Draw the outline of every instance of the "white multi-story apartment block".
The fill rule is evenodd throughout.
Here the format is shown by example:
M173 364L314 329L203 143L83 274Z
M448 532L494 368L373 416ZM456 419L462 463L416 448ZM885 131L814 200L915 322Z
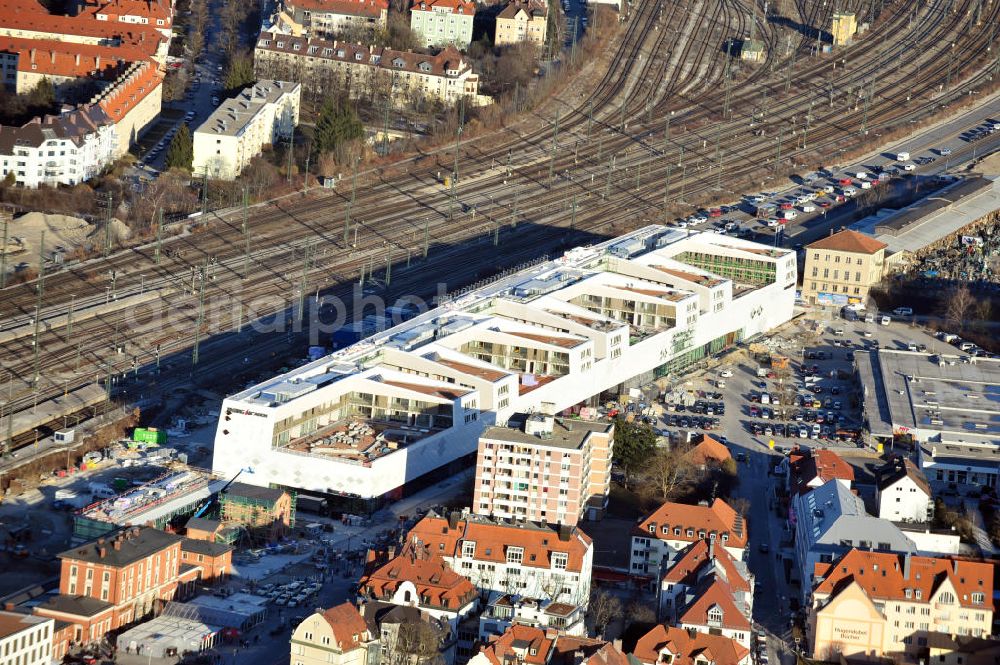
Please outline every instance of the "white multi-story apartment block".
M58 660L53 657L53 642L54 620L50 618L10 611L0 611L0 663L15 665L48 665Z
M506 522L466 513L452 513L446 519L429 512L408 534L408 541L417 543L440 555L453 570L468 578L485 599L495 593L520 595L525 597L586 607L590 597L593 557L593 544L589 536L577 527L566 525L556 527L524 521Z
M410 9L411 15L410 28L422 38L425 47L453 45L461 49L467 49L472 40L475 4L461 0L415 0Z
M255 71L258 76L295 80L320 93L333 85L345 89L352 98L367 96L376 99L388 99L398 107L417 97L451 103L467 97L476 105L490 104L490 97L478 95L479 75L473 72L470 61L466 59L453 47L448 47L433 55L394 50L376 46L265 32L259 35L255 49Z
M234 179L264 147L291 136L298 123L301 87L298 83L273 80L262 80L222 103L193 134L193 172L197 175L206 175L219 179Z
M126 153L139 133L157 117L160 110L163 76L153 62L141 62L128 67L118 79L88 102L60 115L36 118L19 127L0 127L0 179L12 173L21 186L32 188L42 185L75 185L94 177L112 162Z
M791 319L796 277L795 253L721 235L651 226L592 247L580 248L466 294L353 345L226 398L215 438L213 469L229 478L247 465L256 471L245 482L369 500L393 497L405 485L474 453L485 427L506 424L513 413L558 413L577 404L595 404L600 394L657 372L673 372Z
M723 500L717 498L711 506L692 505L669 502L665 503L639 523L633 531L630 569L633 575L647 575L656 580L663 571L684 550L694 543L705 540L717 547L723 547L734 560L742 560L748 539L747 527L744 518Z
M510 519L519 518L543 522L576 524L580 518L599 519L606 508L610 482L614 427L612 423L553 418L544 414L534 414L522 422L509 422L507 427L491 427L484 432L479 442L474 489L473 508L477 513Z

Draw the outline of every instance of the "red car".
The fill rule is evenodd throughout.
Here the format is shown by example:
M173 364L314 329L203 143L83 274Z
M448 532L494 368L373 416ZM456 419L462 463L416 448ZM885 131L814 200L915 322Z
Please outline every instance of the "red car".
M842 178L838 180L838 182L840 186L849 186L853 185L853 180L850 178Z
M828 208L831 206L831 202L826 200L822 200L817 202L817 205L822 208Z
M720 208L713 208L708 211L708 216L712 218L716 218L721 217L723 213Z
M793 204L790 202L782 202L779 206L781 210L790 210L793 208Z

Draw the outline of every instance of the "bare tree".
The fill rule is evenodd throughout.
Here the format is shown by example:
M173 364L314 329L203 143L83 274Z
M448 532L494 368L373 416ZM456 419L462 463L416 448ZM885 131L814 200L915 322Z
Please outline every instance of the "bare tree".
M667 500L675 496L696 479L697 471L686 456L691 447L678 445L668 449L657 449L651 458L645 463L641 480L654 490L661 499Z
M606 630L609 623L622 614L622 604L619 598L603 590L598 590L593 593L589 604L588 611L596 631L602 636Z
M657 619L655 610L649 603L636 599L629 603L625 611L625 619L628 625L637 624L641 624L650 625L656 623Z
M967 316L974 303L975 300L967 286L962 285L949 292L942 303L944 311L944 317L947 323L955 329L960 330L964 329Z

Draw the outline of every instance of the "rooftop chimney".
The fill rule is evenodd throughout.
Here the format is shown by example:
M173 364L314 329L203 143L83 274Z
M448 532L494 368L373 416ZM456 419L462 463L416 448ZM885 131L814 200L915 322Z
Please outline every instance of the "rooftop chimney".
M121 547L121 541L119 540L115 540L113 544L113 547L115 551L120 551Z
M457 529L460 516L460 512L456 511L449 512L448 523L450 529Z
M98 552L99 558L103 559L106 555L107 552L106 547L102 546L98 548Z
M558 532L559 540L564 541L569 541L571 537L573 529L572 525L564 524L559 523L558 528Z

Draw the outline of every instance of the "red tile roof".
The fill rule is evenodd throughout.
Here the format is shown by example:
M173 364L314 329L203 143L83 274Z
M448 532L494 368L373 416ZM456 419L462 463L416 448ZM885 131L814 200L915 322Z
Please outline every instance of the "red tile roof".
M346 602L321 612L321 616L327 621L333 632L337 648L344 652L352 650L358 647L360 643L368 641L370 637L367 624L355 606L349 602Z
M153 26L97 20L89 16L68 17L49 13L39 6L31 7L26 4L11 8L5 7L0 17L0 32L13 32L22 31L81 36L96 39L115 39L121 43L138 47L148 56L156 52L158 45L166 38Z
M136 16L148 19L150 25L157 26L157 20L164 20L163 27L169 26L172 14L169 0L164 1L158 0L97 0L84 5L79 15L94 16L103 15L116 20L121 16Z
M806 249L822 249L855 253L874 254L888 246L870 236L851 230L844 230L837 233L809 244Z
M387 12L389 7L388 0L286 0L286 4L290 9L299 8L309 11L314 14L335 14L379 18L383 12Z
M632 655L642 663L651 665L660 662L660 654L664 649L673 656L671 665L694 665L697 657L702 656L714 665L738 665L749 653L748 649L735 640L722 636L684 630L680 628L657 625L637 641Z
M693 464L700 466L706 465L709 461L720 464L729 459L733 458L727 446L708 435L703 435L701 441L693 448L685 454L685 458Z
M386 601L390 600L400 585L406 582L412 583L416 588L418 597L413 600L423 606L458 611L477 598L477 591L469 580L452 570L438 554L426 547L414 544L411 540L398 556L371 572L364 575L359 582L359 592Z
M550 665L627 665L628 659L621 651L612 644L599 639L584 637L560 635L556 640L555 647ZM583 660L579 662L576 658L577 654L582 654Z
M711 507L667 502L638 524L636 535L647 537L654 536L661 540L678 540L692 542L709 537L711 533L716 533L721 544L725 546L741 548L746 546L747 534L743 518L723 500L717 498ZM687 532L688 527L694 531L690 537ZM678 535L673 530L679 527L681 531ZM664 527L669 528L669 533L662 532ZM723 534L728 536L723 540ZM704 534L698 535L701 530Z
M818 478L822 484L835 479L853 482L855 477L853 467L831 450L825 449L814 450L811 454L792 453L789 458L794 490L801 494L812 490L808 483Z
M560 540L558 529L527 523L516 525L494 523L485 518L465 518L456 520L453 528L448 520L437 516L426 516L411 529L408 536L409 541L417 539L431 550L447 557L461 555L463 541L475 542L474 560L498 563L506 561L508 547L523 547L522 567L541 568L547 569L551 567L550 559L553 552L564 552L568 554L567 572L581 572L585 556L592 546L591 538L577 527L565 527L569 532L569 540Z
M73 78L93 76L95 72L104 78L116 76L123 64L145 60L147 56L139 48L132 46L115 47L73 43L55 40L0 37L0 52L14 53L18 54L18 70L46 76Z
M739 571L733 558L724 547L712 547L708 540L699 540L688 547L679 554L674 563L666 572L663 578L664 582L684 584L689 587L693 587L704 569L716 563L722 567L729 584L734 591L750 592L750 583Z
M436 8L443 8L450 9L452 13L458 13L468 15L475 15L475 2L464 2L461 0L416 0L411 6L411 11L432 11Z
M750 630L751 626L750 622L737 605L734 598L734 590L726 581L716 578L690 603L686 606L679 616L679 623L700 626L708 626L708 612L714 608L718 608L722 613L721 627L725 629L738 630Z
M962 607L992 610L994 563L963 559L910 556L908 563L906 555L852 549L832 564L816 564L814 579L821 579L813 594L835 594L842 588L855 581L872 600L903 600L916 603L918 591L923 602L932 602L946 579L955 589L956 600ZM971 600L974 593L983 594L983 604L977 604ZM912 597L906 598L907 589Z
M160 86L164 76L152 60L144 63L117 83L111 88L102 93L99 105L110 118L116 123L122 120L128 112Z
M481 653L494 665L503 665L509 658L518 663L525 665L547 665L555 641L553 637L548 637L543 629L518 624L514 624L498 638L481 648Z

